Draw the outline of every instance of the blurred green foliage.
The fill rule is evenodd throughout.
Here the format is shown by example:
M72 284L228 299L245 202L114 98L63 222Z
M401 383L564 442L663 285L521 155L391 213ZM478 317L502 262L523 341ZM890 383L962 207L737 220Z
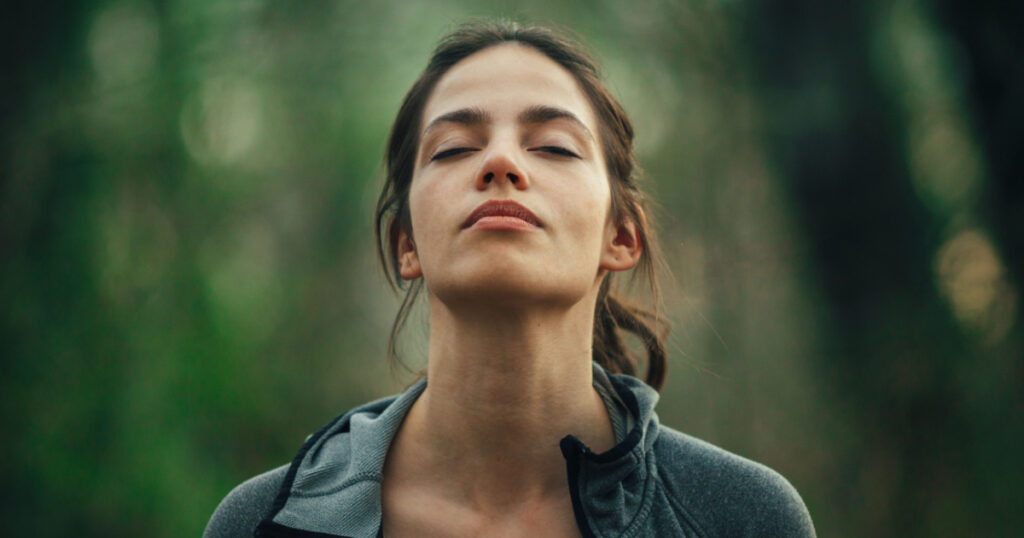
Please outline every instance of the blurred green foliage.
M566 27L578 33L603 61L609 85L633 115L647 187L662 208L657 220L674 279L664 301L674 328L670 376L659 410L663 422L779 469L801 491L822 536L1009 536L1022 525L1024 338L1020 309L1024 246L1020 156L1022 75L1013 47L1021 9L898 0L841 7L809 1L582 2L578 1L434 2L118 0L103 2L16 3L3 23L1 292L4 519L11 536L195 536L232 485L290 459L306 434L352 405L399 390L409 376L392 374L383 357L386 334L397 304L375 265L371 222L385 137L402 96L423 66L436 38L468 16L502 16ZM413 368L422 362L423 318L407 330L403 348Z

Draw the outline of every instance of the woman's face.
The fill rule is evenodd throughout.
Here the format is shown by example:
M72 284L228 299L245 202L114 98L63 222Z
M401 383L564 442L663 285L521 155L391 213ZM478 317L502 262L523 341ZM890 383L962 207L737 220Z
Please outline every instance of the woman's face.
M517 44L504 44L480 51L455 65L439 81L424 107L419 146L409 198L413 239L401 233L398 243L399 267L404 278L424 277L429 293L447 303L474 301L492 305L572 305L595 291L604 271L629 268L633 264L619 258L623 233L609 220L610 190L593 110L572 75L540 52Z

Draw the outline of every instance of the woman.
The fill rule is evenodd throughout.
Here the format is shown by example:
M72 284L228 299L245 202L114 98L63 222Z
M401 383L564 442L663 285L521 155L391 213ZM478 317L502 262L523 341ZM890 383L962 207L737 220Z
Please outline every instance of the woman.
M387 158L387 182L377 210L380 255L397 280L411 283L392 335L392 341L417 293L425 287L431 323L426 377L402 394L351 410L309 438L291 464L248 480L227 496L210 520L207 536L303 536L814 536L811 520L796 491L774 471L660 425L653 409L666 367L656 316L618 300L608 278L638 266L651 278L655 250L633 173L632 126L618 103L600 83L593 64L574 44L547 30L504 23L466 25L445 38L405 99L392 131ZM631 375L636 367L619 338L621 329L637 333L649 351L647 385Z

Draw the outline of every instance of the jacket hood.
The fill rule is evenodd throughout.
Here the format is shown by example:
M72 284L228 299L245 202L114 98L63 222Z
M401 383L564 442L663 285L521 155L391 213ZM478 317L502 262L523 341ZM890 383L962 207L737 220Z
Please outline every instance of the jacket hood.
M381 520L381 486L385 458L391 442L412 405L425 389L428 381L424 378L401 394L371 402L345 413L308 438L290 466L270 513L257 529L257 536L312 536L366 538L378 536ZM606 377L633 418L633 426L624 439L606 452L596 454L574 436L567 436L559 443L566 462L575 516L583 536L598 536L590 529L601 529L600 535L628 535L630 530L641 526L651 503L647 502L654 488L654 461L652 448L658 436L658 420L654 410L659 394L652 388L630 376L607 374L595 363L595 378Z

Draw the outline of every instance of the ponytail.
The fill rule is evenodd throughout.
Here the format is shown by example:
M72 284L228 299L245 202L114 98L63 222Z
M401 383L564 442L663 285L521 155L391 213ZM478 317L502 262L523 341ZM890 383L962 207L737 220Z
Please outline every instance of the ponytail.
M664 339L668 329L667 323L656 314L639 306L627 303L620 299L611 287L609 278L606 277L600 289L595 311L593 345L593 360L609 372L625 374L637 377L638 360L630 354L623 342L621 330L628 331L639 338L647 352L647 369L645 380L648 385L660 391L664 384L667 371L667 356Z

